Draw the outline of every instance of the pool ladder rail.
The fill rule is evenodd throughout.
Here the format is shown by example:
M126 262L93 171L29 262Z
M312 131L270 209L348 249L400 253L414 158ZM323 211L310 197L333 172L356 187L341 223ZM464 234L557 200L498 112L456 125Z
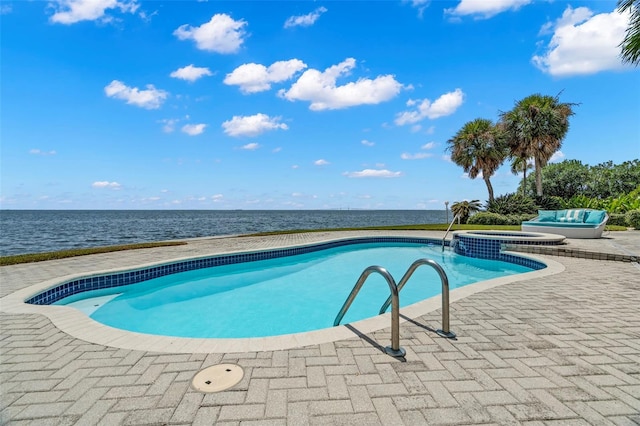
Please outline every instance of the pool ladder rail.
M391 293L380 309L379 314L383 314L391 304L391 346L385 347L385 352L390 355L396 357L405 357L406 351L399 345L399 293L418 267L424 265L428 265L434 268L438 273L440 277L442 286L442 329L436 330L437 334L443 337L454 339L456 336L449 328L449 284L447 276L443 268L434 260L423 258L415 261L408 269L403 276L399 284L397 284L391 274L384 268L380 266L369 266L362 273L340 310L334 321L334 326L338 326L367 279L372 273L377 273L383 276L387 282Z
M442 240L442 250L444 253L445 246L445 242L446 238L452 227L454 223L460 216L461 215L454 215L453 219L449 225Z

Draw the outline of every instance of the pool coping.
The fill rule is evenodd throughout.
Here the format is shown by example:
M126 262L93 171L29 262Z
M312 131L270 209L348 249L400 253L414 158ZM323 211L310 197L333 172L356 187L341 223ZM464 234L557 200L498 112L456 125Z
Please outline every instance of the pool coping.
M245 338L189 338L152 335L122 330L110 327L93 320L75 308L56 305L32 305L24 302L31 296L67 281L87 276L112 273L199 258L204 256L190 256L160 262L142 264L134 267L121 268L72 274L44 281L19 290L0 299L1 310L8 313L37 314L47 316L57 328L73 337L96 344L125 349L167 353L257 352L288 349L343 340L391 327L390 313L377 316L345 325L314 331L267 337ZM561 273L565 268L562 264L552 260L513 252L503 252L517 257L535 260L546 265L545 269L483 281L452 290L450 294L450 303L460 300L482 291L509 283ZM409 320L404 318L416 318L441 308L441 296L438 295L401 309L401 323ZM241 250L224 253L228 254L240 254L256 252L254 250ZM319 244L316 242L311 244L285 245L285 249ZM337 241L345 238L330 238L325 241ZM440 327L434 323L434 328Z

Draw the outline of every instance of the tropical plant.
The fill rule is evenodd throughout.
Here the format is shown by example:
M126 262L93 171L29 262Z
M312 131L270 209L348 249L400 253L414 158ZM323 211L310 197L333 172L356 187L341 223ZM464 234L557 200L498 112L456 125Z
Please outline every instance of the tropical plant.
M470 178L474 179L480 175L486 184L490 200L494 200L494 192L490 179L509 154L502 131L494 125L492 121L487 119L476 119L465 124L448 142L448 149L451 153L451 160L463 168Z
M544 195L539 197L535 197L534 201L538 209L549 210L557 210L561 209L566 208L565 204L566 204L564 199L560 197L554 196L548 196Z
M537 209L533 199L529 197L516 193L511 193L496 197L493 201L489 201L486 206L487 211L504 215L527 213L535 213Z
M515 156L511 156L511 172L515 175L523 174L523 178L520 185L522 195L526 195L526 191L527 171L528 170L533 168L533 164L531 164L528 158L524 158Z
M640 0L618 0L618 11L624 14L627 10L630 13L629 22L626 32L625 37L620 45L621 49L621 55L623 62L630 63L637 66L640 62Z
M475 200L469 201L466 200L464 201L452 203L451 210L454 216L458 216L459 223L467 223L469 216L474 213L481 209L481 204L479 200Z
M511 151L511 155L522 158L533 158L535 166L536 195L543 196L542 179L542 170L554 153L560 149L562 142L569 129L569 122L568 118L574 114L573 108L576 104L559 102L559 95L555 97L538 94L533 94L517 102L511 111L501 113L500 127L505 131L507 143Z

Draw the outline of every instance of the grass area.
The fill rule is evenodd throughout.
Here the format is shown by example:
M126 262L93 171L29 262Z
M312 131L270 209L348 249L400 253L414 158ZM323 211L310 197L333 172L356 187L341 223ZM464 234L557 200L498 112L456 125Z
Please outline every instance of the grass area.
M106 253L118 251L171 246L186 245L186 242L154 242L150 243L143 243L112 246L88 248L64 250L60 251L40 253L17 255L0 257L0 266L4 266L24 263L28 263L67 258L92 254Z
M52 260L86 255L138 249L183 245L188 244L185 242L153 242L151 243L143 243L102 247L76 249L42 253L17 255L0 257L0 266L3 266ZM295 230L277 231L249 234L244 236L264 236L308 232L346 231L355 230L410 230L443 231L447 230L448 224L417 224L415 225L379 226L373 227L351 228L338 228ZM450 230L497 230L520 231L520 225L472 225L464 224L462 225L454 225ZM620 226L610 225L606 229L610 231L624 231L628 228Z
M306 232L319 232L342 231L380 230L415 230L438 231L446 231L448 227L448 224L418 224L414 225L405 225L383 226L370 227L348 228L305 229L301 230L273 231L250 234L250 236L264 236ZM458 230L503 230L520 231L520 225L473 225L463 224L461 225L454 225L451 229L451 231Z

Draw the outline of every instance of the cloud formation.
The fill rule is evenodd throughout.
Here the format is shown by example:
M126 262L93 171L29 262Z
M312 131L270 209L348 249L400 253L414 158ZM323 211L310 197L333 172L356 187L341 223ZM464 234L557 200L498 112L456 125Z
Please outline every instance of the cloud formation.
M542 27L541 34L553 28L553 35L543 55L534 55L531 60L535 66L544 72L554 76L564 76L592 74L607 70L619 70L626 67L620 59L620 44L624 38L629 18L629 13L622 14L615 10L610 13L603 13L594 16L592 11L585 7L581 7L574 9L568 6L561 17L554 23L549 23Z
M244 28L248 23L243 20L236 21L226 14L215 14L210 21L205 23L198 27L193 27L185 23L172 33L180 40L194 40L198 49L208 51L224 54L228 54L237 52L244 41L246 34Z
M323 166L331 164L326 160L322 159L317 159L319 160L314 161L314 165L319 166Z
M290 101L302 100L311 102L309 109L316 111L331 109L339 109L368 104L377 104L390 100L400 92L402 85L391 75L379 76L374 79L368 79L362 78L338 87L336 81L338 77L348 74L355 66L356 62L352 57L321 72L315 69L306 70L289 90L281 90L278 95Z
M110 0L55 0L49 4L54 7L56 11L50 18L50 22L70 25L82 21L90 21L99 20L105 23L113 19L105 13L109 9L118 9L123 13L135 13L139 6L135 0L128 1Z
M418 104L417 109L410 111L405 111L397 114L394 121L396 125L401 126L408 124L414 124L426 118L433 119L453 114L462 104L464 100L464 94L461 89L457 88L452 92L445 93L433 102L428 99L421 100L408 100L407 106L414 106Z
M194 136L199 135L203 133L207 125L205 124L187 124L182 127L181 131L191 136Z
M428 152L420 152L418 153L413 154L407 153L402 153L400 157L404 160L416 160L428 158L433 156L435 154ZM436 144L433 141L421 146L421 150L430 150L434 148Z
M118 80L114 80L104 88L105 93L108 97L112 97L118 99L125 100L127 104L133 105L147 109L155 109L159 108L168 96L168 92L156 88L150 84L146 86L147 90L141 90L136 87L130 87Z
M249 143L242 146L241 149L245 150L249 150L252 151L257 149L261 146L257 143Z
M190 65L180 68L170 74L170 77L176 78L188 81L193 82L204 76L210 76L214 74L206 67L195 67L192 63Z
M417 153L413 154L407 153L402 153L401 155L401 159L406 160L415 160L428 158L433 156L433 154L431 153Z
M351 178L395 178L400 177L404 174L401 172L394 172L384 169L365 169L361 171L349 172L342 173L345 176Z
M463 16L474 15L476 19L486 19L508 10L516 10L527 4L531 3L532 0L462 0L455 8L445 9L445 13L456 16Z
M225 133L230 136L237 137L247 136L248 137L254 137L271 130L287 130L288 126L284 123L280 123L281 117L270 117L265 114L259 113L251 116L235 116L230 120L223 122L222 125Z
M94 188L105 188L110 189L117 190L121 189L122 185L117 182L101 181L97 181L90 185Z
M43 151L39 149L31 149L28 154L44 156L50 156L55 155L58 153L54 150L48 151Z
M238 67L230 73L225 76L224 83L228 85L238 85L244 94L255 93L271 89L271 83L281 82L290 79L298 72L308 67L305 63L297 59L292 59L287 61L279 61L274 63L268 67L260 64L252 63L244 64Z
M292 16L287 19L284 25L284 28L289 28L298 26L307 27L313 25L319 18L323 13L327 12L327 9L324 7L319 7L309 14L297 16Z

